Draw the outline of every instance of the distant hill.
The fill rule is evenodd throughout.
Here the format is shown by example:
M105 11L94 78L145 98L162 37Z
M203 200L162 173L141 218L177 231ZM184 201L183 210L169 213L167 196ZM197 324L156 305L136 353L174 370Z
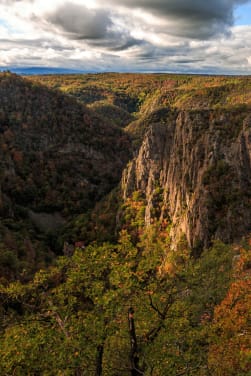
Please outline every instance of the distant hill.
M83 70L70 69L66 68L48 67L3 67L5 68L0 68L0 71L8 71L21 75L44 75L51 74L49 75L56 74L76 74L85 73L85 71Z

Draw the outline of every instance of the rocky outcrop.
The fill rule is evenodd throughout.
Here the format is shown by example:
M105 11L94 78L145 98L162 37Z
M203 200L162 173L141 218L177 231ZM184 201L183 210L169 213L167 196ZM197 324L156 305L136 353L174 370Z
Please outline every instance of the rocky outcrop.
M148 127L142 144L137 155L124 172L122 180L122 190L124 199L130 196L133 191L139 190L144 192L146 200L145 221L148 225L156 214L154 207L154 201L156 197L156 189L162 189L161 210L158 214L159 219L170 218L172 225L171 235L174 247L184 234L190 246L195 249L209 246L212 239L220 239L230 243L250 231L251 224L251 115L248 111L244 112L238 110L228 111L216 110L174 111L167 110L156 113Z

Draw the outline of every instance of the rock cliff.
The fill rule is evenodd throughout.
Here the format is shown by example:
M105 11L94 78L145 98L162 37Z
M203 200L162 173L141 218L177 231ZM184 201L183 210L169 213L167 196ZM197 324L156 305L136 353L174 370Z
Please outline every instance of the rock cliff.
M230 110L171 110L167 108L153 112L149 118L149 124L141 146L136 156L130 163L124 172L121 185L124 199L128 198L135 191L141 190L145 195L146 202L145 219L146 224L150 224L156 216L160 219L170 219L172 224L171 236L174 247L184 235L191 247L198 251L204 247L208 247L213 239L220 239L227 242L231 242L238 239L250 230L251 220L251 113L240 109ZM156 191L161 192L160 212L155 212Z

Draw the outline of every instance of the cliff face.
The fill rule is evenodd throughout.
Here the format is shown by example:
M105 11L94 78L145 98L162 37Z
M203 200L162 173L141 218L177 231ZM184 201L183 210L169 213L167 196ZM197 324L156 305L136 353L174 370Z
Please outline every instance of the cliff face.
M220 239L227 242L233 241L250 231L251 219L251 114L240 110L226 111L207 110L183 111L170 111L166 109L152 114L142 145L137 155L124 172L122 180L122 188L124 200L134 191L139 190L145 193L146 204L145 219L147 225L156 217L160 219L170 218L172 224L171 235L174 247L184 234L190 246L194 248L207 247L213 239ZM156 215L156 190L161 191L161 209Z

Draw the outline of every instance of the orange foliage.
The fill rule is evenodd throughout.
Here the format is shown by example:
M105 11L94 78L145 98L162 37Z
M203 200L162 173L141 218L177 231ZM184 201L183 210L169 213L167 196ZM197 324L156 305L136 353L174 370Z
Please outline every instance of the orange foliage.
M250 251L241 250L241 252L238 263L235 269L235 280L231 285L225 298L220 305L216 307L214 319L214 337L209 352L209 365L214 375L223 376L233 376L251 374L251 283L250 266L251 256Z
M16 150L15 149L12 153L12 157L14 161L18 163L23 161L23 152Z

